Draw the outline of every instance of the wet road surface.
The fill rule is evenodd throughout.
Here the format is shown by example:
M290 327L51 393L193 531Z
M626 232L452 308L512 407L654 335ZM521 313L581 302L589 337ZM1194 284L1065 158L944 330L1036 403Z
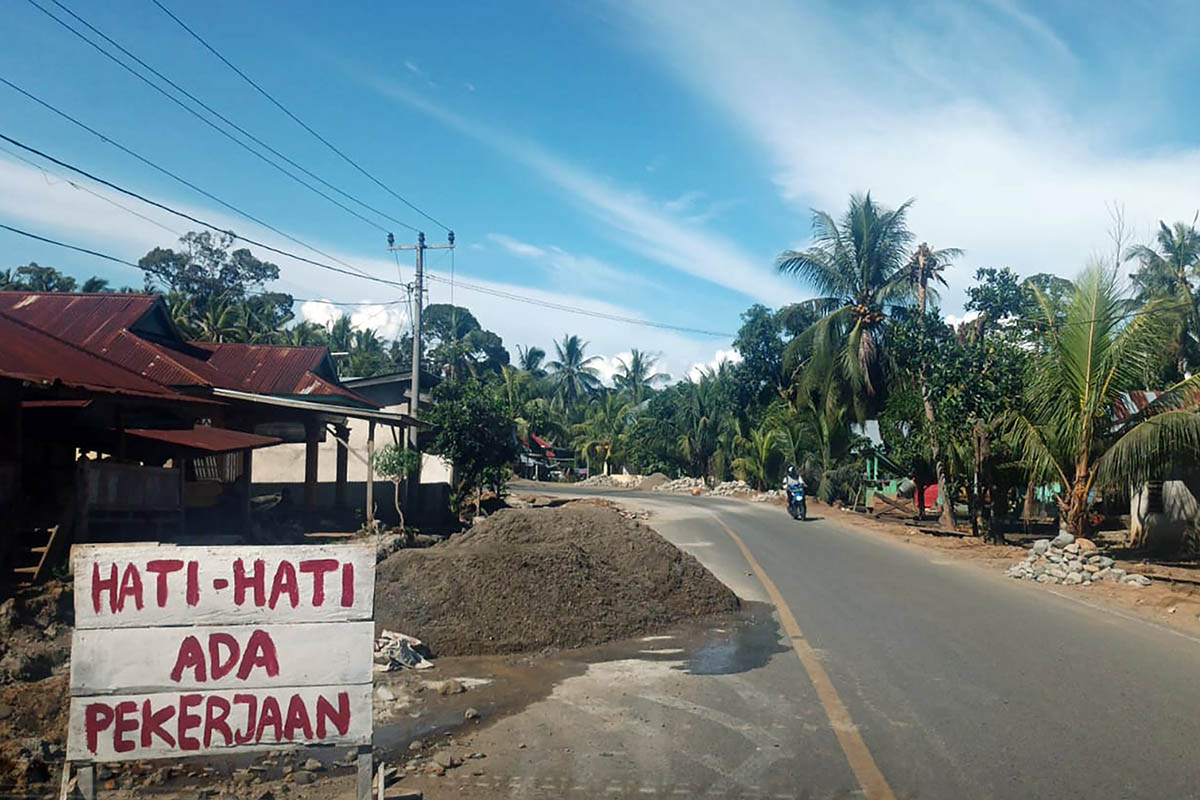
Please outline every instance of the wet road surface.
M698 558L747 601L771 600L747 553L799 627L799 637L776 625L752 625L764 663L737 670L704 669L703 647L715 659L732 641L649 642L658 653L635 653L598 663L556 684L545 698L479 732L477 746L496 747L498 758L483 775L456 779L457 792L479 796L640 796L994 798L1028 797L1065 798L1200 797L1200 639L1078 602L1087 592L1061 596L916 547L905 547L855 530L834 517L794 523L781 508L718 498L553 487L558 493L603 496L652 511L655 530ZM846 742L845 720L832 726L829 697L792 647L798 641L817 663L886 785L866 787Z

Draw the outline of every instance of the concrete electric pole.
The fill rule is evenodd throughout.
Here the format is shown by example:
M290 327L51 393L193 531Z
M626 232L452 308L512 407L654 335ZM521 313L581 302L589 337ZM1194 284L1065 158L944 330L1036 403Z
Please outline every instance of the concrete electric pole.
M423 254L426 249L453 249L455 245L455 234L449 230L447 243L438 245L426 245L424 232L418 232L417 245L394 245L394 238L392 234L388 235L388 251L400 251L415 250L416 259L414 289L413 324L413 350L409 410L411 416L416 416L420 401L420 367L423 353L422 338L422 314L424 285ZM420 455L417 439L417 428L410 428L408 441L411 448Z

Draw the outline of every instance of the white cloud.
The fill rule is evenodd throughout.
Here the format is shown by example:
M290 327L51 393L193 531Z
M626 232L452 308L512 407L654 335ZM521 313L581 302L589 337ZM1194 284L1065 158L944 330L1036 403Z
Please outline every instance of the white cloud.
M512 254L535 263L545 270L554 287L560 289L592 289L607 294L635 285L645 288L662 289L661 285L640 274L624 271L593 257L573 254L555 245L534 245L504 234L490 233L487 238Z
M1127 125L1119 119L1088 119L1072 113L1068 99L1050 93L1065 90L1080 68L1070 50L1047 24L1011 0L994 0L983 9L942 1L922 5L919 16L885 5L866 15L814 2L800 6L776 0L757 3L755 12L717 0L664 0L629 4L630 28L696 94L721 109L763 152L782 198L803 213L811 206L839 214L851 192L868 190L890 206L916 196L909 222L918 236L936 246L964 247L967 256L951 271L948 308L962 302L962 289L977 266L1010 266L1022 273L1047 272L1073 275L1105 240L1106 203L1120 201L1139 234L1157 219L1190 218L1198 202L1194 187L1200 183L1200 150L1183 147L1134 152L1109 139L1110 131Z
M152 221L137 217L38 170L0 157L0 218L38 234L56 237L75 245L88 246L134 262L154 246L172 246L177 232L199 227L97 186L91 189L142 213ZM499 334L512 353L517 344L535 344L552 353L552 341L572 332L590 342L589 353L622 353L633 347L666 354L662 368L677 375L712 352L712 338L692 337L669 331L583 316L564 310L537 306L457 286L452 299L450 286L433 280L427 285L429 303L453 302L469 307L485 327ZM277 287L299 298L324 299L298 305L298 316L324 325L341 315L342 303L356 303L347 307L355 327L372 327L389 339L410 325L403 302L404 289L343 275L334 275L313 265L251 246L254 255L277 264L282 271ZM569 291L554 291L476 278L460 272L458 277L492 292L522 295L548 303L634 319L643 318L641 313L623 306L583 297ZM274 233L246 221L163 195L156 198L182 211L276 247L326 261L326 257L312 253ZM387 258L344 252L326 242L313 241L319 248L367 273L386 280L397 280L395 263ZM411 280L411 267L404 265L404 280ZM433 269L431 275L449 277ZM177 231L163 230L159 222ZM9 260L21 261L14 252Z
M464 82L464 88L469 92L476 92L476 87L473 83L469 82Z
M704 192L697 190L692 190L682 194L678 197L663 204L664 209L669 212L674 213L685 211L691 208L706 196Z
M596 369L598 376L605 385L610 387L614 385L614 376L617 374L622 362L628 363L631 356L631 352L627 351L610 357L606 356L601 356L591 365Z
M960 315L952 314L945 314L944 319L945 323L951 327L956 328L961 324L965 322L970 322L979 317L979 311L967 311Z
M414 74L423 75L422 71L413 61L409 60L405 60L404 65L406 69Z
M704 372L717 369L723 363L735 365L742 361L742 356L735 349L717 349L712 358L707 361L694 363L688 371L686 375L694 381L699 381Z
M520 241L504 234L492 233L487 234L488 239L498 244L510 252L521 257L540 259L547 255L546 250L540 247Z
M662 211L658 205L637 191L618 187L578 168L534 142L515 137L447 109L387 80L359 72L361 80L384 95L417 109L447 126L517 161L563 192L589 214L610 227L614 242L652 261L764 302L773 303L780 297L794 295L796 285L783 280L771 270L768 260L753 257L731 240Z

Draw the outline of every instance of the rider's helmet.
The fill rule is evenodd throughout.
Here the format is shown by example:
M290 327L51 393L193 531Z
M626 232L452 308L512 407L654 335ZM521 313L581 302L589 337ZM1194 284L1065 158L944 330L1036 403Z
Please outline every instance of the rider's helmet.
M789 465L787 470L787 474L788 478L793 480L797 479L798 475L795 465Z

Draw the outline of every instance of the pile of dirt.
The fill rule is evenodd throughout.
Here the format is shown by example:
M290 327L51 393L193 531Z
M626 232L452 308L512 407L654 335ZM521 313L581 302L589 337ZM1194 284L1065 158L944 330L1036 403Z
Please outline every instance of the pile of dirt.
M14 595L0 602L0 686L43 679L68 668L73 620L73 597L71 584L57 581L35 587L22 589Z
M427 549L397 551L377 567L376 626L415 635L428 644L437 655L471 655L586 646L658 631L685 619L737 610L739 599L690 555L682 552L647 527L604 506L574 503L555 508L506 509L442 544Z
M73 615L73 597L70 583L54 582L40 586L22 589L0 603L0 788L22 791L52 782L63 757L66 736L67 690Z
M644 491L653 490L660 486L669 482L670 480L668 476L660 472L655 472L642 480L638 487L639 490Z

